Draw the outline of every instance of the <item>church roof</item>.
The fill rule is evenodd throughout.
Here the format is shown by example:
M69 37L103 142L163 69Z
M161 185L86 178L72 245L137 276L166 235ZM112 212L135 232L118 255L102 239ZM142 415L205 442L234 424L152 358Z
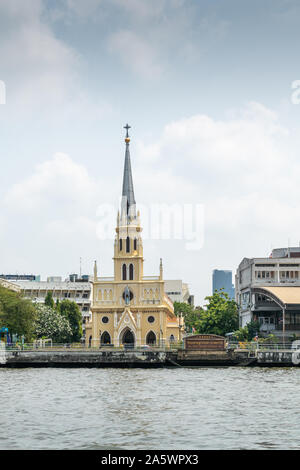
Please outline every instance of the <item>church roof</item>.
M122 199L122 212L126 212L126 215L132 214L132 208L135 213L135 207L136 203L135 200L133 182L131 166L130 153L129 147L130 139L128 133L128 129L131 127L127 124L125 127L127 130L126 138L125 139L126 145L125 158L123 178Z

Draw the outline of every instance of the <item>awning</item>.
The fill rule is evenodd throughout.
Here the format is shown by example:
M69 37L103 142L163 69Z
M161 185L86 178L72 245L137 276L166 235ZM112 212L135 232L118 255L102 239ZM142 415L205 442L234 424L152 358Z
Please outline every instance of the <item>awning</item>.
M262 286L258 287L252 288L252 293L259 293L267 296L279 304L280 306L285 307L295 305L300 305L300 286L288 286L290 287L282 286Z

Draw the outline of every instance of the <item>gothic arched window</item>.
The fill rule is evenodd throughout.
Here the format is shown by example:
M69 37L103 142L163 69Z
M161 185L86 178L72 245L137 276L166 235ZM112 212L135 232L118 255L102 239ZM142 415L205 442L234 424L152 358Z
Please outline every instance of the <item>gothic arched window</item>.
M137 240L135 237L134 242L134 250L137 250Z
M133 280L134 278L134 269L133 264L130 264L129 267L129 280Z
M119 250L122 251L122 239L120 239L119 242Z
M127 237L126 242L126 252L129 253L130 253L130 239L131 238Z
M127 278L127 269L126 264L123 264L122 269L122 280L126 280Z

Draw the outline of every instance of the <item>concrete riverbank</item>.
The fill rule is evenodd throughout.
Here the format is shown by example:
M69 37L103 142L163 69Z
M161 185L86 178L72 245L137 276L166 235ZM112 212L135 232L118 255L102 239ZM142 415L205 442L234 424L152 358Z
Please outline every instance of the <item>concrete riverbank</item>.
M79 351L52 350L8 351L2 350L0 358L0 367L11 367L15 368L36 367L95 367L102 368L106 367L133 368L145 368L199 366L207 367L232 366L240 366L247 367L251 366L270 367L291 367L300 365L300 351L221 351L188 351L184 350L172 351L153 350L147 351L134 350L130 351L92 350L77 350Z

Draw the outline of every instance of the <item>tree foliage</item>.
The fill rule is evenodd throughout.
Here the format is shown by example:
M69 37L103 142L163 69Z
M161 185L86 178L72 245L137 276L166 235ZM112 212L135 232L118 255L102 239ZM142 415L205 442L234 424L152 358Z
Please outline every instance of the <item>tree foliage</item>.
M83 332L82 329L82 315L76 302L70 301L66 299L62 301L59 305L60 312L62 316L66 318L69 322L72 331L71 340L73 342L78 342L81 340Z
M237 305L234 300L230 299L227 293L222 290L214 292L212 296L205 297L208 302L208 304L205 309L198 307L195 308L189 304L174 302L174 311L177 316L182 313L185 323L186 331L190 332L206 334L215 334L224 336L227 333L234 331L238 328L238 316Z
M36 316L36 310L31 301L23 298L21 294L2 287L0 287L0 326L8 328L10 334L18 335L20 337L24 335L25 341L31 341L34 336L34 323Z
M49 291L46 296L45 299L45 305L53 309L54 307L54 302L52 294L53 293Z
M56 343L70 342L72 339L72 330L69 322L67 318L48 306L44 305L36 305L37 316L35 324L35 334L37 338L47 338L51 339Z
M203 312L200 329L200 333L214 334L223 336L227 333L235 331L238 327L238 313L236 301L230 299L227 293L222 290L216 291L212 295L205 298L208 302L208 304Z
M260 326L259 322L252 320L244 327L239 328L238 330L234 332L234 338L238 341L251 341L255 336L259 334Z
M184 319L186 332L192 333L193 332L199 332L201 321L202 309L199 307L195 308L192 306L188 304L184 303L174 302L174 311L177 316L181 313L183 315Z

